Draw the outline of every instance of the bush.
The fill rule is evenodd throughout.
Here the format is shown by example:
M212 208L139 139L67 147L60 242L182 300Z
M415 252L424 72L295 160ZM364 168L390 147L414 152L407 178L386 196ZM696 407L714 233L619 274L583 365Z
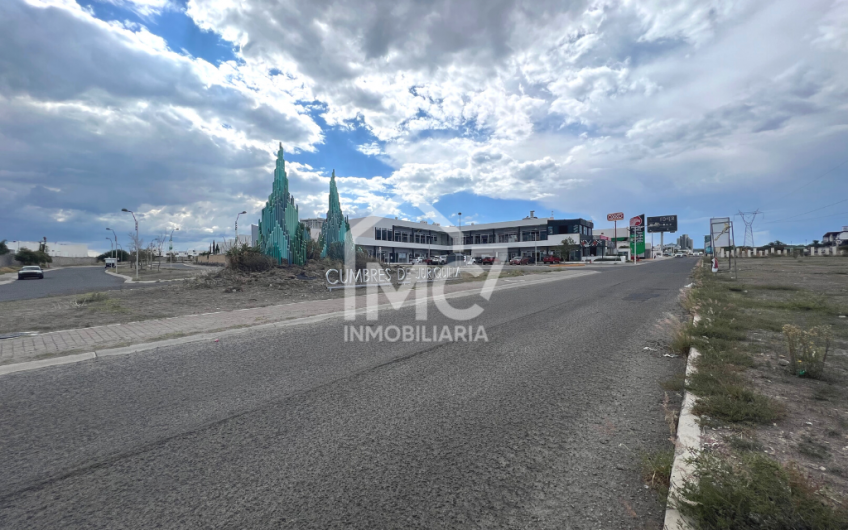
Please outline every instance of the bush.
M263 254L255 247L251 247L244 245L241 247L235 247L229 250L226 255L228 266L234 270L245 272L259 272L268 270L274 267L275 264L273 259Z
M42 251L33 251L26 248L22 248L16 253L14 259L24 265L39 265L48 263L52 263L52 257Z
M330 243L328 250L327 257L332 260L337 261L344 261L345 257L345 250L344 243L340 241Z
M814 377L819 379L823 374L828 352L831 344L832 333L830 326L816 326L807 331L793 325L787 324L782 328L787 341L790 359L790 368L794 375Z
M310 240L307 241L306 251L306 255L307 259L314 260L321 259L321 255L323 248L321 241Z
M756 453L743 453L735 463L714 454L704 452L692 461L695 468L694 479L685 481L678 498L674 499L681 513L693 519L697 528L721 530L741 529L746 530L832 530L848 528L848 516L844 509L836 509L825 503L823 498L818 495L819 488L793 466L786 468L766 456Z
M7 241L5 238L4 240L0 240L0 255L4 255L9 253L10 252L7 245Z

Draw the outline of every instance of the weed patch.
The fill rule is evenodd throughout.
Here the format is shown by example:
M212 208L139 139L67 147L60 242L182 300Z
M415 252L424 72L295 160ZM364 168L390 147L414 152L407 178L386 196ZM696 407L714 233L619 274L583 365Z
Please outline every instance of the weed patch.
M757 453L743 453L738 460L732 461L715 454L704 453L693 460L694 480L685 482L676 501L681 513L693 519L698 528L720 530L742 529L749 530L832 530L848 528L848 515L843 508L836 508L826 503L818 493L820 488L793 466L786 468L767 457Z
M75 300L76 304L80 305L84 305L104 301L108 299L108 294L101 292L94 292L92 293L88 293L76 298Z
M643 481L656 492L660 498L663 504L665 504L670 485L670 480L674 457L674 448L668 448L652 452L645 452L640 455L640 464Z

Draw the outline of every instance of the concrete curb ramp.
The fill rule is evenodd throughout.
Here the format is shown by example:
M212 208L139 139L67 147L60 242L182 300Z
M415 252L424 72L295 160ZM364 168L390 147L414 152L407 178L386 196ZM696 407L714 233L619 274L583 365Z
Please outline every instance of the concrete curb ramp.
M693 466L687 461L701 453L701 429L697 422L697 417L692 413L692 409L698 397L689 391L685 391L679 419L675 447L675 457L672 468L666 512L663 530L694 530L691 522L681 515L674 500L685 481L693 476ZM695 372L694 363L701 354L692 346L687 360L686 375L687 381ZM696 314L693 320L694 326L700 321L700 317Z

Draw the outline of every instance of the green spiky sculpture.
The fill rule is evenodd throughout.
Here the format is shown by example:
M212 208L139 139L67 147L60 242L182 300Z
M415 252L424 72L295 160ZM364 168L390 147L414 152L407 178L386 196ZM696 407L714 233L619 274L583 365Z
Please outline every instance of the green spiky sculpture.
M335 173L333 169L330 185L329 207L325 221L322 227L320 241L322 245L322 249L321 258L327 257L332 243L341 242L344 244L344 255L347 255L349 251L353 249L353 241L350 226L348 220L342 213L337 187L335 180Z
M284 258L289 264L302 265L306 262L306 244L309 237L307 227L299 222L299 213L298 208L289 192L282 145L280 144L276 162L272 192L262 210L259 225L259 248L265 254L275 259L279 265Z

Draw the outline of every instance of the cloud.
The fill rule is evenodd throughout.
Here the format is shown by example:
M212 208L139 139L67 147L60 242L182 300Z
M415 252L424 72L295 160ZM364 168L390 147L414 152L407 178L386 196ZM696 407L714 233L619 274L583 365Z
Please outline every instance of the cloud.
M812 0L800 11L795 0L736 2L680 0L628 1L395 0L302 2L294 0L189 0L184 11L199 27L233 43L237 60L216 65L173 49L148 21L177 6L164 0L112 2L141 15L141 22L103 21L74 2L11 1L0 6L0 222L36 215L69 222L113 222L118 202L156 213L155 229L180 223L199 233L228 231L233 201L258 210L268 193L273 149L281 140L289 153L328 149L326 127L350 132L355 155L376 157L393 170L374 176L337 166L343 206L349 215L381 212L405 217L416 204L427 211L444 196L463 192L499 199L528 199L553 209L597 217L632 204L697 203L689 218L701 218L731 192L748 200L761 190L786 185L809 167L836 165L848 138L848 81L845 1ZM325 212L328 174L304 164L289 163L292 188L306 216Z

